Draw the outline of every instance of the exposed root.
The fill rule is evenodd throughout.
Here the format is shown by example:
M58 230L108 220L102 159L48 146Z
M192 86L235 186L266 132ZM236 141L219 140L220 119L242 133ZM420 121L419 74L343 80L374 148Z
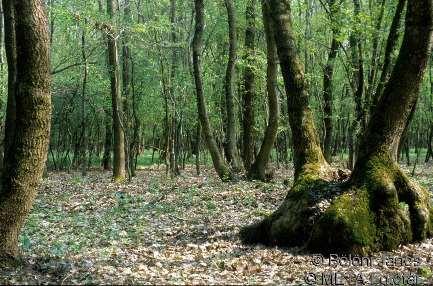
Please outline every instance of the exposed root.
M325 253L339 252L344 253L366 254L380 250L391 250L396 248L400 245L422 240L433 235L433 212L429 193L411 180L400 170L398 166L390 161L376 158L365 164L364 169L349 181L344 181L345 173L334 172L334 177L329 173L303 173L295 182L284 201L277 211L260 223L244 228L241 232L241 238L246 243L261 243L267 245L292 246L303 246L309 250Z

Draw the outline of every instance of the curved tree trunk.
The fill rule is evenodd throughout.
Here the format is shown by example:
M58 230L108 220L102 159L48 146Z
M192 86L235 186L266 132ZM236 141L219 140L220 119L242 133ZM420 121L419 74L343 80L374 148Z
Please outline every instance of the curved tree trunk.
M236 142L236 128L235 109L233 89L233 83L235 76L235 68L237 56L237 48L236 19L235 8L232 0L225 0L225 5L227 10L229 29L229 58L227 66L225 81L225 99L227 120L226 125L225 154L228 162L232 167L236 171L240 170L240 162Z
M219 176L223 181L227 181L233 179L233 175L229 167L225 162L220 152L212 132L206 107L206 102L204 97L202 77L201 66L201 56L203 39L204 19L204 5L203 0L195 0L195 31L192 45L193 59L193 72L196 89L197 105L200 122L207 147L211 155L214 167Z
M264 181L266 180L266 167L273 147L277 136L279 115L280 112L277 91L277 73L278 69L277 62L277 47L276 49L274 30L269 20L269 12L265 1L262 1L262 9L267 47L267 59L268 63L267 70L267 89L269 112L269 116L268 123L263 141L259 152L256 159L249 170L248 175L249 179L258 179Z
M5 7L12 8L15 13L16 56L16 90L10 97L15 97L16 111L21 116L15 120L15 130L13 138L6 138L10 143L9 150L4 159L5 170L2 180L2 187L0 191L0 250L0 264L4 263L7 259L18 255L18 236L26 218L29 213L36 195L39 182L42 176L48 151L51 115L51 104L50 87L51 83L49 49L49 38L47 17L45 12L44 1L40 0L23 0L21 1L4 1ZM10 14L6 16L7 26L11 24ZM8 50L14 45L7 45Z
M300 61L296 48L294 36L291 25L290 5L288 1L281 1L273 0L268 2L271 20L275 31L275 39L287 96L288 111L290 127L292 131L293 138L295 178L299 178L302 174L320 170L328 171L329 167L324 157L320 146L320 142L314 124L313 118L309 104L309 96L307 84L304 75L304 68Z
M366 254L379 250L392 250L400 245L424 239L433 235L433 210L431 206L429 193L406 176L392 157L392 147L394 142L399 141L417 98L420 85L430 53L433 22L433 0L415 0L408 3L404 40L393 72L375 111L368 124L360 145L358 158L350 179L340 183L332 178L327 178L318 172L308 172L308 176L298 176L280 208L264 221L243 229L241 235L245 242L290 246L305 246L310 250L325 253L345 252L360 254ZM275 19L281 18L289 19L290 12L289 1L276 1L282 9L275 9L274 23L278 23Z

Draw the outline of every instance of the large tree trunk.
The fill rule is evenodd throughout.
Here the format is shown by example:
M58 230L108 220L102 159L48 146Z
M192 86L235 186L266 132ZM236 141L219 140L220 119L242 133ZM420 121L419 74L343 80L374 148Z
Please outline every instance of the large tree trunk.
M241 234L244 242L291 246L306 246L307 249L324 253L347 253L366 254L379 250L392 250L400 245L421 240L433 235L433 210L431 206L429 193L407 177L391 157L393 143L399 140L418 96L419 88L430 52L433 21L433 0L415 0L408 3L404 40L393 72L383 94L360 142L359 153L354 170L349 180L339 183L334 179L325 177L318 172L309 172L309 176L298 176L283 203L277 211L263 221L242 230ZM274 9L273 21L278 25L277 18L289 19L289 2L273 0L269 3L279 3L283 9ZM288 63L281 61L282 66Z
M277 50L275 40L274 28L268 19L269 19L269 12L265 1L262 1L262 9L264 24L267 47L267 59L268 63L267 70L267 91L269 111L269 116L268 123L260 150L254 162L249 170L248 175L249 179L258 179L264 181L266 180L266 167L277 136L279 115L280 112L277 91L277 73L278 69L277 62Z
M235 109L233 89L233 84L235 77L235 68L237 56L237 50L236 15L233 0L225 0L225 5L227 10L229 30L229 57L227 67L224 87L225 89L225 100L227 120L226 124L225 153L228 162L234 170L240 170L240 164L238 152L236 144L236 128Z
M245 33L245 54L244 58L246 62L246 66L244 72L243 103L243 118L242 123L243 127L242 134L243 139L242 150L242 156L245 170L249 170L254 159L254 139L253 135L254 123L254 113L253 102L255 95L255 75L254 71L255 57L256 57L255 53L256 13L256 0L248 0L246 11L246 19L247 25Z
M14 30L16 38L16 45L10 42L6 45L9 55L11 47L16 46L16 75L15 92L9 95L9 98L14 98L16 103L16 114L20 115L14 122L14 133L13 138L6 138L10 143L9 149L4 159L5 168L2 179L2 187L0 191L0 258L0 264L4 263L6 258L15 257L18 253L18 236L26 218L29 213L36 195L39 182L42 176L47 156L50 129L51 113L50 80L49 36L47 18L43 0L32 0L12 1L4 0L8 30L12 25L10 12L15 13L15 25ZM13 61L9 64L14 65Z
M307 173L313 170L318 171L322 168L325 172L329 170L329 166L325 160L320 146L320 142L314 124L313 118L309 104L309 96L307 82L304 76L304 68L300 61L296 48L294 36L292 29L289 1L278 1L274 0L268 2L272 24L275 30L275 39L286 91L288 108L289 121L293 137L295 178L299 178L302 174Z
M123 182L126 178L125 151L125 136L122 124L122 98L120 88L120 82L119 59L117 41L114 28L107 27L107 38L108 50L109 70L111 87L113 122L113 133L114 137L113 156L113 180L117 182ZM114 17L114 11L116 11L114 0L107 0L107 12L111 19Z
M204 19L204 5L203 0L195 0L195 32L192 46L193 60L193 70L196 89L197 105L199 117L205 141L208 149L211 155L214 167L220 178L224 181L233 179L233 174L228 166L225 162L221 154L211 129L207 112L206 103L204 96L201 67L201 56L203 39Z

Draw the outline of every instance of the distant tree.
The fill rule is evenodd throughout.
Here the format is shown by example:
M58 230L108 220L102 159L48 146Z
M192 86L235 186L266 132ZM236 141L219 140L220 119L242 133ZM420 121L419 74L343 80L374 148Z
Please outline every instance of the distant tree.
M240 163L238 151L236 143L236 123L235 106L233 88L235 77L235 70L237 58L237 38L236 11L234 5L233 0L224 0L227 12L229 35L229 53L224 86L225 92L225 101L227 120L225 128L226 135L225 140L225 154L228 162L234 170L240 170Z
M220 178L224 181L231 180L233 177L233 173L225 161L218 147L212 132L207 111L203 88L201 65L201 57L203 41L204 19L204 5L203 0L195 0L195 31L192 46L193 68L193 74L196 88L197 106L200 121L204 138L208 149L212 158L213 164L216 171Z
M113 148L114 152L113 161L113 180L119 182L125 180L126 176L125 145L125 132L122 120L123 109L120 82L120 72L119 59L117 35L115 29L108 25L106 30L107 36L108 64L108 69L110 77L111 89L112 105L113 127L114 143ZM107 13L112 20L117 9L114 0L107 0Z
M263 141L259 152L255 160L248 171L248 177L251 179L258 179L264 181L266 180L266 169L270 156L273 147L277 136L279 116L280 113L279 108L279 101L277 91L277 80L278 66L277 62L278 58L275 40L274 28L273 27L269 20L269 10L265 0L262 0L262 9L267 49L267 92L269 111L269 115L268 124L266 128Z
M244 83L242 100L243 104L242 121L242 136L243 140L242 149L242 156L245 169L249 170L254 160L254 138L253 133L255 120L254 115L254 111L255 85L255 76L254 65L256 61L256 6L256 0L248 0L246 8L246 19L247 25L245 33L245 56L244 56L246 67L244 68L243 85Z

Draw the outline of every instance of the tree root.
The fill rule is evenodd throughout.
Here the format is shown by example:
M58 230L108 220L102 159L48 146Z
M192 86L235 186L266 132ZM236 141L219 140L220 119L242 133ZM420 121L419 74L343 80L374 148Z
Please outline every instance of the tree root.
M397 165L389 161L375 159L366 164L362 171L356 174L348 181L337 181L345 176L322 179L323 176L315 176L308 174L298 178L282 204L273 214L260 222L242 229L240 235L244 243L255 244L275 245L289 247L304 247L308 250L326 254L333 253L349 253L365 255L380 250L391 250L396 248L400 245L422 240L433 235L433 210L429 193L406 176Z

